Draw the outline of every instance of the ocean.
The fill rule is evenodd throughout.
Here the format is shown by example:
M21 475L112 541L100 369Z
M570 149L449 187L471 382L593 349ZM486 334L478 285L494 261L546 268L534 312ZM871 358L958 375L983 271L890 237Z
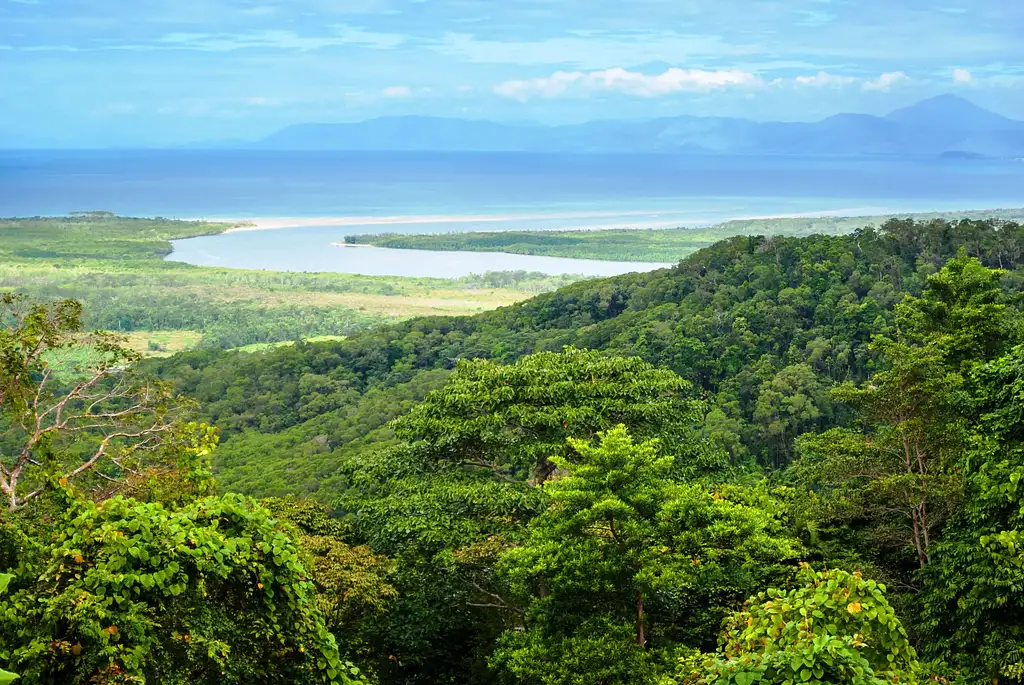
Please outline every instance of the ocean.
M289 152L267 151L0 151L0 216L61 215L71 211L104 210L124 215L181 218L304 217L348 217L345 225L254 231L176 241L173 259L201 265L297 271L329 271L389 275L458 276L490 270L517 270L604 275L646 268L636 263L595 262L491 253L434 253L344 248L330 245L350 233L698 226L733 218L795 215L848 215L1024 207L1024 162L1005 160L843 158L503 153Z
M826 159L778 157L500 153L403 153L153 150L115 151L0 151L0 216L58 215L81 210L109 210L124 215L176 217L450 215L517 215L646 213L705 223L734 217L771 214L972 209L1024 205L1024 163L1014 161L949 159L896 160L877 158ZM575 227L579 217L545 223L546 228Z

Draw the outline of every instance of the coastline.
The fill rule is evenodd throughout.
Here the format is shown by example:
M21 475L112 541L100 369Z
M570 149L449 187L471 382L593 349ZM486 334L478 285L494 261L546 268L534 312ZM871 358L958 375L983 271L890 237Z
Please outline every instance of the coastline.
M627 229L639 230L671 228L703 228L731 221L804 218L876 216L880 214L902 214L915 212L901 212L881 207L853 207L840 209L789 213L730 216L714 220L703 218L690 218L658 219L659 214L665 214L665 210L591 213L536 213L530 214L426 215L287 217L212 218L208 221L232 225L224 233L312 227L399 226L430 224L493 223L513 223L518 221L561 220L621 219L649 217L647 221L595 223L546 229L506 227L490 229L497 232L513 230L552 230L557 231L576 230L583 231Z
M660 213L655 210L619 212L526 213L522 214L450 214L367 216L271 217L213 218L208 221L234 225L225 232L235 232L307 227L340 226L402 225L444 223L496 223L532 220L593 219L627 217L655 217ZM671 223L678 226L679 220L674 219Z

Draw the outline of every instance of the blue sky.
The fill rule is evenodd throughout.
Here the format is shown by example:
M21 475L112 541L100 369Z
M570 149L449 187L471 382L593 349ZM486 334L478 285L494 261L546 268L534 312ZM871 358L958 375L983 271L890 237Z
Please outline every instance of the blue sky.
M641 118L680 114L738 116L759 119L812 120L843 111L882 113L935 94L953 92L1008 115L1024 119L1024 2L1011 0L0 0L0 134L86 145L173 144L197 140L259 137L290 123L359 120L383 115L424 114L515 121L572 122L605 118Z

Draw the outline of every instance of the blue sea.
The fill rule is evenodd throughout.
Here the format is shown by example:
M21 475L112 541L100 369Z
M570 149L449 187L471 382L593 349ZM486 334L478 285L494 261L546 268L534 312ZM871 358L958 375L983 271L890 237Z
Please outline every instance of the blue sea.
M188 251L201 256L186 261L236 267L352 271L369 257L336 257L346 249L329 247L347 233L582 228L608 226L655 227L704 225L731 218L804 214L857 215L894 212L1024 207L1024 162L1004 160L844 158L503 153L416 153L153 150L126 151L0 151L0 216L61 215L71 211L105 210L124 215L187 218L298 217L399 217L394 224L348 222L346 226L305 229L286 240L282 232L300 229L238 233L190 241L188 250L179 245L179 259ZM486 270L488 257L478 254L469 269ZM425 271L461 275L443 268ZM501 268L517 268L505 261Z
M752 214L830 211L861 207L904 209L963 209L1024 204L1024 164L1016 161L943 159L913 160L865 159L818 159L779 157L490 153L410 153L147 150L141 151L0 151L0 215L12 216L61 214L71 211L98 209L129 215L197 217L525 213L625 211L671 211L709 220Z

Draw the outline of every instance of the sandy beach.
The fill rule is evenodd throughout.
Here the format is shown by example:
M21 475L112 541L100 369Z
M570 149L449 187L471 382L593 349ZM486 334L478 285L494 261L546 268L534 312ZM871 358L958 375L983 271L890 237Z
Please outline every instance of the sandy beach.
M518 221L551 220L581 220L580 225L555 229L519 229L513 225L492 229L496 231L517 230L593 230L674 228L678 227L703 228L720 222L694 218L688 221L684 218L660 219L658 211L633 211L631 212L503 214L453 215L338 216L312 217L269 217L219 218L212 221L234 224L226 233L236 232L308 227L335 226L339 227L360 226L392 226L434 224L482 223L513 224ZM864 216L886 213L882 207L859 207L836 210L815 211L800 213L737 216L727 220L741 220ZM593 223L603 218L612 219L627 219L635 216L637 221L612 221L604 223Z
M304 227L333 226L355 226L428 224L435 223L471 223L512 222L520 220L561 220L574 219L589 220L605 218L632 217L657 217L657 211L644 211L589 213L557 213L449 215L348 216L308 217L265 217L219 218L210 220L235 225L226 232L233 232ZM673 219L669 224L679 225L680 219ZM643 226L654 225L660 222L645 222Z

